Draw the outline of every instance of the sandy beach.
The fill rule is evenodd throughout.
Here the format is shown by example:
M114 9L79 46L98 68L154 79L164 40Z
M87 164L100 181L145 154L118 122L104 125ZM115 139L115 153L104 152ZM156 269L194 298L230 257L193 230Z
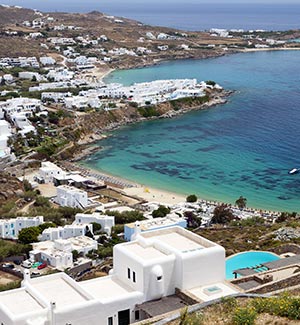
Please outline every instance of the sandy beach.
M122 191L128 195L138 197L149 202L158 202L162 204L175 204L180 202L184 202L186 201L186 197L182 195L150 187L144 186L139 187L127 188L126 188Z

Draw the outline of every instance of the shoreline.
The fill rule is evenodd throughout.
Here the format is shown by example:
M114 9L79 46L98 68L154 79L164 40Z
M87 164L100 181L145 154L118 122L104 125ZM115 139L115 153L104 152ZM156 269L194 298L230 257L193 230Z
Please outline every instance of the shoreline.
M159 203L172 204L181 202L185 202L186 195L162 189L149 186L130 180L128 180L122 176L111 174L105 171L99 170L86 166L79 165L79 163L89 156L94 153L94 150L98 151L102 148L98 148L91 151L87 150L87 153L75 158L75 165L88 169L91 171L129 183L133 184L133 187L123 189L122 191L127 195L140 198L149 201L153 201L158 200ZM220 102L209 102L202 105L186 109L184 108L174 112L174 115L170 116L165 116L145 118L142 117L131 121L124 121L105 127L100 133L101 135L93 133L94 139L81 143L89 148L95 143L107 138L110 134L106 134L104 133L114 131L124 126L132 124L164 118L173 118L197 109L198 110L207 109L213 106L227 103L227 97L234 92L230 91L227 92ZM283 51L300 50L300 48L263 48L261 49L243 49L243 50L225 54L226 55L241 53L245 53L267 51ZM273 214L278 214L282 212L279 210L272 211L265 208L252 208L250 207L246 210L254 210L258 213L266 212L270 212ZM219 204L223 203L231 205L225 201L209 200L200 198L200 200L209 204ZM108 76L112 72L117 69L109 69L102 75L101 80ZM170 61L169 59L165 60L159 60L159 62L154 62L151 66L165 62ZM139 68L143 68L134 66L129 69ZM173 61L177 61L176 57ZM201 61L203 58L199 58Z
M119 181L125 184L129 184L132 186L122 188L113 186L112 183L108 186L112 188L127 196L149 202L156 202L160 204L172 205L184 202L186 202L186 197L189 195L195 193L183 193L173 192L172 190L162 189L158 187L152 186L148 186L144 183L140 183L126 178L122 176L116 175L103 170L101 170L75 162L71 163L67 162L63 162L68 164L65 167L79 170L82 171L84 170L84 175L88 174L93 175L98 174L109 178L110 179ZM243 211L245 212L256 213L259 215L266 213L275 216L279 216L282 211L248 206ZM211 206L216 206L222 204L226 204L233 208L238 208L234 204L222 201L211 199L207 199L197 194L198 198L198 202L201 202Z

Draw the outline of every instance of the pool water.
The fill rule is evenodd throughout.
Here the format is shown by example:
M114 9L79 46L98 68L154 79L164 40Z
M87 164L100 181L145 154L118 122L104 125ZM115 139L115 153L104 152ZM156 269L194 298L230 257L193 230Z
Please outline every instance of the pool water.
M233 271L242 268L250 267L254 267L260 265L260 264L278 260L279 259L281 259L276 255L272 253L268 252L256 251L249 251L251 252L246 252L238 254L228 258L226 261L226 278L227 280L232 279L234 278ZM261 268L257 268L257 272L260 272L268 270L267 269L263 267L259 267Z

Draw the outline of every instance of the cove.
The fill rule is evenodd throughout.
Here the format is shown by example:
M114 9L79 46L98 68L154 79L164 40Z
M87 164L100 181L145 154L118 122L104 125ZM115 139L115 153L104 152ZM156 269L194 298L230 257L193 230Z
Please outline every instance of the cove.
M112 136L98 144L105 148L82 162L92 168L104 171L151 186L183 194L195 193L203 198L232 203L241 195L248 199L248 206L283 211L300 211L300 174L291 176L287 174L290 169L300 167L300 51L274 51L237 54L220 57L215 59L174 61L146 68L119 71L115 71L106 78L106 82L120 82L126 85L136 82L152 81L158 79L183 78L195 78L199 80L214 80L227 89L237 90L226 105L219 106L203 111L192 112L174 119L145 122L125 127L113 132Z

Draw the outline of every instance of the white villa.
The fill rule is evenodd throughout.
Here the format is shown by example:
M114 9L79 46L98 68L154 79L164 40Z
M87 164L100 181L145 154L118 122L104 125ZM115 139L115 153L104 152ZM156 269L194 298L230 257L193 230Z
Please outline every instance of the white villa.
M93 233L93 228L92 224L79 224L75 223L71 225L65 225L64 227L50 228L45 229L42 233L39 238L40 241L49 241L47 240L53 241L59 239L66 239L74 237L84 236L86 233L87 229Z
M62 169L52 162L47 161L41 163L41 167L39 169L39 177L41 181L47 184L48 183L53 183L53 178L61 175L66 174L66 172L62 170Z
M85 225L93 223L97 223L101 225L101 230L109 234L111 233L111 228L115 226L115 220L114 216L111 216L103 215L99 213L95 212L96 213L88 214L83 214L79 213L75 215L75 220L73 224L83 224Z
M8 149L7 142L9 138L12 134L11 128L10 124L6 121L4 120L0 120L0 151L7 151Z
M170 214L163 218L159 218L147 219L139 222L139 227L141 232L143 232L165 228L171 227L178 226L185 228L187 227L187 222L185 218L181 217L174 213ZM124 239L128 241L130 241L135 231L136 223L129 223L124 225Z
M0 293L0 318L3 325L27 325L31 324L42 325L64 325L68 324L77 325L93 324L106 325L127 325L146 317L140 304L174 294L176 289L192 295L201 301L206 301L236 293L236 289L225 281L225 252L224 248L206 239L179 227L174 227L140 234L137 227L135 241L119 244L114 247L114 267L109 276L80 282L76 282L64 273L59 273L32 279L26 274L21 288Z
M86 255L89 251L97 249L98 245L97 241L85 236L76 237L65 239L57 239L53 241L45 241L32 244L33 250L29 252L30 257L30 261L33 263L37 261L40 262L45 262L49 265L58 269L63 270L69 267L73 267L73 256L72 251L75 250L84 255Z
M24 98L20 97L22 98L13 98L6 101L0 103L0 110L5 112L10 116L15 113L24 113L28 116L32 116L31 115L34 110L35 112L42 108L41 105L41 101L36 99L28 98Z
M1 219L0 222L0 236L1 238L10 239L15 239L17 238L19 233L22 229L34 226L38 226L44 223L44 221L43 216L38 216L36 217L19 217L12 219Z
M62 185L57 187L57 195L55 199L56 203L62 206L66 206L76 208L84 208L88 206L88 197L87 192L70 186L64 185Z

